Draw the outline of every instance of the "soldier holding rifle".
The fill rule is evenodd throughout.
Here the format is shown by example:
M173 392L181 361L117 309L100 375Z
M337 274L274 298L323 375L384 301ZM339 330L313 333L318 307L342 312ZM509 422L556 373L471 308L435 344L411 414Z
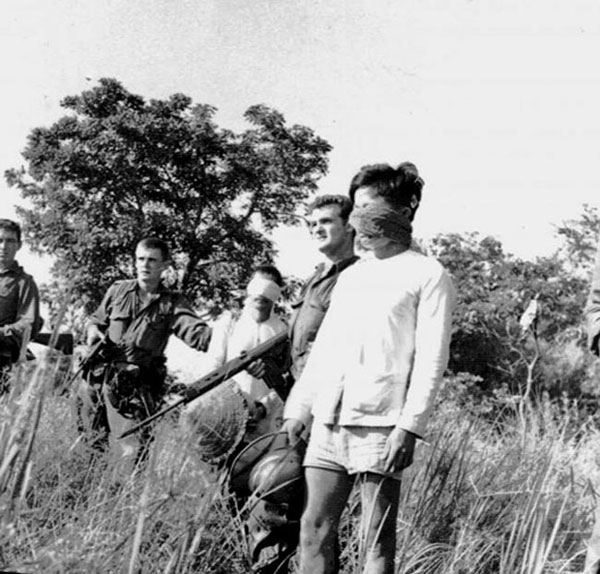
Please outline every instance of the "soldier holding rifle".
M163 240L149 236L138 243L135 252L136 279L115 282L107 291L101 304L90 320L87 329L87 344L98 350L87 362L78 397L81 429L90 444L96 447L105 447L111 434L115 438L158 410L166 392L165 379L166 373L164 352L170 335L174 334L195 350L206 351L212 331L195 313L190 304L181 294L168 290L161 281L162 272L167 269L170 259L169 247ZM123 460L128 464L135 463L147 448L152 437L148 426L140 433L132 433L125 439L115 441L115 446Z

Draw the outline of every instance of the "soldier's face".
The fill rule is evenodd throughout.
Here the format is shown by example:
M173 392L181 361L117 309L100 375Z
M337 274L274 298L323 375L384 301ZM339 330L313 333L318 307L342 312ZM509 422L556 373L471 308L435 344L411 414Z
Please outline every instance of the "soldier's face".
M138 246L135 253L137 278L140 281L147 283L156 283L160 281L162 273L168 267L168 261L164 260L160 249L147 248L143 246Z
M0 267L7 267L12 264L16 256L17 251L21 248L21 242L17 240L17 235L12 231L4 229L0 229Z
M313 239L316 243L320 252L329 257L334 256L339 252L345 249L348 244L352 242L352 228L340 217L340 207L337 205L326 205L322 207L314 209L307 218L310 232Z

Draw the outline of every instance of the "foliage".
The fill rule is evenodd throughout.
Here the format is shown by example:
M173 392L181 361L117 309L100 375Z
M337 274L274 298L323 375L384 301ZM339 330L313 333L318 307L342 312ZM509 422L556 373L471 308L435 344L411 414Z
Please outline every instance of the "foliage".
M196 460L181 430L169 419L160 424L147 468L124 482L115 482L109 457L91 457L78 440L73 413L67 397L53 395L41 372L34 374L36 393L26 391L26 381L14 387L13 397L0 397L0 410L7 408L0 430L0 451L11 453L17 464L4 466L0 488L0 505L9 512L0 513L0 568L35 573L117 572L242 573L251 571L240 525L221 486L223 475ZM597 478L598 470L589 470L597 449L598 435L594 430L574 441L570 423L570 410L547 403L539 406L523 420L509 417L493 424L467 411L448 394L438 402L426 443L420 445L414 465L403 476L401 509L398 524L398 574L483 574L520 572L528 574L580 571L583 562L584 536L589 527L587 516L594 501L587 480ZM363 571L357 517L358 493L343 518L340 543L343 574ZM11 428L28 413L35 412L43 394L45 398L40 420L28 427L28 435L15 442ZM19 482L23 466L27 466L26 480ZM469 376L459 378L468 385Z
M568 220L557 227L557 234L563 238L564 242L559 252L559 257L571 271L586 277L590 272L594 261L600 235L600 214L597 208L584 204L582 214L576 220Z
M31 203L32 209L20 209L27 239L37 252L52 255L56 261L52 269L61 289L68 289L90 309L96 306L109 283L131 274L134 243L145 235L157 235L167 240L172 246L176 268L170 280L199 305L217 305L229 302L231 291L243 284L256 262L271 260L274 252L271 240L264 234L280 224L296 224L295 208L316 190L317 179L326 173L329 144L303 125L287 125L282 114L261 104L250 107L243 116L251 127L239 134L218 127L214 120L216 109L208 104L193 104L189 97L178 93L164 100L146 100L128 91L115 79L101 79L98 86L61 101L68 114L48 128L38 127L31 132L24 154L28 167L6 171L7 180Z
M541 340L551 342L568 329L579 328L588 288L586 279L569 271L558 256L537 258L533 261L526 261L505 252L498 240L470 233L465 235L453 234L441 235L433 239L428 248L452 274L457 288L457 306L451 351L450 368L453 372L467 372L482 378L482 385L497 387L505 383L514 389L525 376L527 350L531 343L519 325L519 320L526 307L535 296L539 298L541 310L536 320L536 331ZM576 337L581 332L575 329Z

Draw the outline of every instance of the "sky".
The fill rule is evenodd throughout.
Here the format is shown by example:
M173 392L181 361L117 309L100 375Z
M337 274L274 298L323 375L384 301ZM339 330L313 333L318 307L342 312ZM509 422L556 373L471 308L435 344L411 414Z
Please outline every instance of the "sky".
M332 145L329 174L321 180L321 193L345 193L352 175L365 163L414 161L425 181L424 196L415 224L415 236L427 239L440 232L476 231L499 238L508 251L525 258L549 254L558 246L553 226L581 214L583 202L598 206L600 138L600 3L594 0L326 0L52 0L3 0L0 6L0 57L3 79L0 95L0 170L21 166L21 151L32 128L53 123L62 115L60 99L93 87L101 77L116 77L129 90L148 98L162 98L178 91L218 108L217 123L234 130L245 129L242 113L252 104L263 103L281 111L289 122L307 125ZM305 229L276 232L282 272L308 276L317 258ZM1 180L0 203L2 213L10 217L21 198ZM25 250L19 257L36 277L47 276L48 260L35 258Z
M345 193L352 176L364 163L414 161L426 183L414 234L427 239L439 232L475 231L500 238L508 251L527 258L551 252L557 245L553 226L580 214L583 203L597 204L600 175L597 165L600 152L600 67L596 62L600 49L600 3L593 1L564 0L413 1L193 0L52 0L3 0L0 10L0 54L4 79L0 99L0 169L22 165L20 153L33 126L49 125L61 116L60 99L93 87L101 77L115 77L134 93L158 99L179 91L218 108L217 121L226 128L244 129L243 112L251 105L262 102L281 111L289 122L308 125L333 145L329 173L321 182L322 193ZM316 259L304 228L276 233L282 270L301 276L309 272ZM10 216L19 196L0 181L1 210ZM46 264L22 255L42 273Z

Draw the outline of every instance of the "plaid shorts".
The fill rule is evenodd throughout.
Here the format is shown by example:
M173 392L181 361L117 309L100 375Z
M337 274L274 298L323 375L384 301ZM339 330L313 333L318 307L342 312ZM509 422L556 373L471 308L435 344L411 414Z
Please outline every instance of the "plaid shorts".
M304 461L303 466L321 468L346 473L350 475L369 472L400 480L402 471L392 472L383 471L385 460L383 455L386 441L394 427L348 426L330 425L315 423L312 428L308 446Z

